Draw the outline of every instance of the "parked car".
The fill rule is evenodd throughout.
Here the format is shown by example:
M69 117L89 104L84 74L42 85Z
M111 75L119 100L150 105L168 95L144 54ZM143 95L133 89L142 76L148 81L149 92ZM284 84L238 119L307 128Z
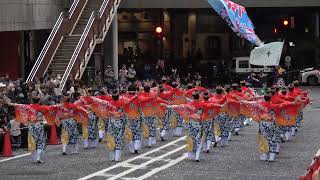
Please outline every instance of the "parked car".
M307 84L311 86L315 86L319 84L320 82L320 65L318 65L318 66L310 68L305 69L301 71L300 72L299 76L299 80L301 84Z

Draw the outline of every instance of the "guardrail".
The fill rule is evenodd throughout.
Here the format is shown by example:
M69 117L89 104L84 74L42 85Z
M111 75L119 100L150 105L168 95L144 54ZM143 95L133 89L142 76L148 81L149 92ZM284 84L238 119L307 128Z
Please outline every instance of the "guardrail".
M68 15L69 18L72 17L73 13L75 12L76 8L78 5L80 1L81 0L74 0L72 4L72 5L69 10Z
M64 19L64 14L65 13L61 12L56 23L53 28L43 48L41 52L28 77L26 81L27 82L33 81L40 66L43 61L44 58L52 44L53 40L61 26L62 23Z
M76 48L73 54L66 70L61 80L60 86L60 90L64 88L65 84L68 79L70 75L74 77L76 76L78 71L81 70L81 67L85 67L87 63L85 60L87 55L89 54L86 53L90 53L91 47L92 45L94 49L94 45L95 41L103 32L107 31L106 25L106 21L110 22L111 21L110 14L114 11L114 7L115 3L119 3L121 1L117 0L104 0L103 4L102 4L98 13L94 12L93 11L84 31ZM79 76L81 76L81 72L78 72Z
M27 78L26 82L34 81L33 80L37 77L43 77L48 68L53 56L54 56L56 50L59 46L62 39L64 35L69 34L77 20L79 15L80 15L82 8L86 3L88 1L84 0L74 0L74 1L67 15L63 12L60 13L59 17L50 34L39 56L38 57L36 62Z
M63 89L68 78L70 74L71 73L75 74L74 73L72 70L74 69L75 65L79 64L79 69L80 67L79 60L77 59L84 58L86 54L86 49L85 47L89 48L91 40L88 35L90 34L93 40L95 35L94 31L94 27L93 25L95 21L95 12L92 12L87 24L82 35L76 48L73 54L66 70L61 80L60 87L60 89Z

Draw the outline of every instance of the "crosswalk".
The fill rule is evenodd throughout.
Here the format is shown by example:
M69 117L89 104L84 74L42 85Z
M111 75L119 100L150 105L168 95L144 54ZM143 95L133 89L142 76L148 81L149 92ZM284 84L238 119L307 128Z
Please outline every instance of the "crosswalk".
M187 138L184 136L157 148L122 162L118 163L113 166L107 168L78 179L79 180L95 179L95 177L104 177L109 180L123 179L132 180L137 179L142 180L140 179L145 179L153 175L182 161L187 158L182 152L186 146L184 140Z

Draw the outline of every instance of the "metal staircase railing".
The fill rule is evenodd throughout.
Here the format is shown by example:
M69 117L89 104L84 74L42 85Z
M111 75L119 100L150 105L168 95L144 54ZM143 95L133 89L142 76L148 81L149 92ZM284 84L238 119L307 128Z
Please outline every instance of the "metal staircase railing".
M27 78L26 82L34 81L36 78L43 77L48 68L53 57L62 40L65 35L69 34L73 27L75 25L80 14L83 6L85 5L87 1L85 0L74 0L74 1L70 9L66 15L64 12L61 12L56 23L53 28L47 40L30 73Z
M78 79L81 78L87 65L96 45L98 42L102 42L106 35L111 24L111 22L115 14L115 9L117 9L120 3L120 0L104 0L104 1L98 13L93 11L84 31L76 48L69 63L67 68L61 80L60 85L60 89L63 89L69 77L72 76ZM102 39L102 41L98 40Z

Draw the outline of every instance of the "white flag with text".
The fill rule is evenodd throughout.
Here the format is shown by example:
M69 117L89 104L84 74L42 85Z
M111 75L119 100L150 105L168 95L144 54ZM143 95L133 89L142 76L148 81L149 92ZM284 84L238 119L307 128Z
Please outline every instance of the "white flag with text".
M284 42L271 42L273 43L266 44L259 47L257 47L251 51L250 58L250 64L264 66L274 66L279 65L280 60L282 53Z

